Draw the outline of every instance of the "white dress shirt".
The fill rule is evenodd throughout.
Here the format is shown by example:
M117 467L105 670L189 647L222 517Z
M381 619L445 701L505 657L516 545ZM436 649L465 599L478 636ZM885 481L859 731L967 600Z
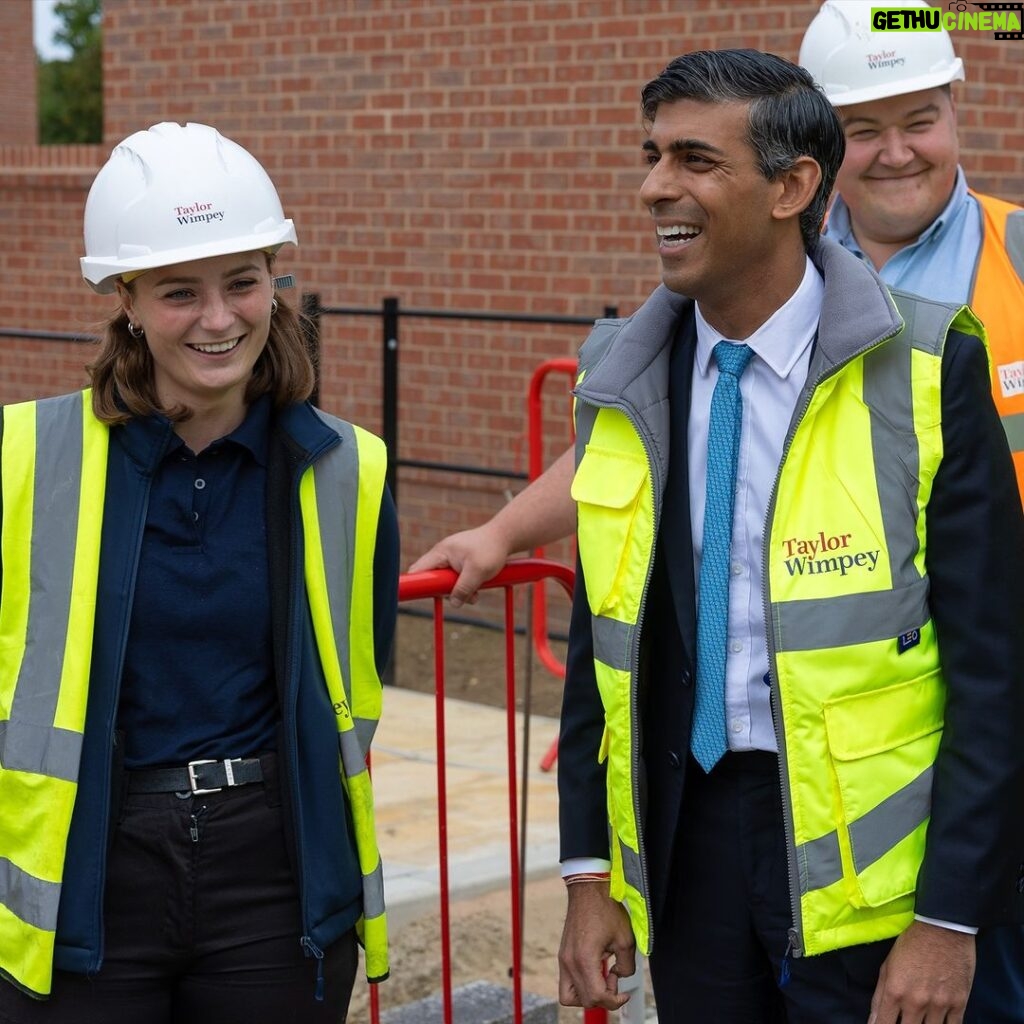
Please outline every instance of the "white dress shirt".
M712 395L719 373L712 352L718 341L748 344L754 354L739 381L743 408L737 467L730 565L726 676L726 732L730 750L778 750L771 714L763 582L763 541L765 518L790 422L806 378L824 292L824 280L808 258L803 279L791 298L747 339L725 339L706 322L698 304L695 311L697 340L688 426L690 521L694 559L695 587L699 578L703 544L708 428Z

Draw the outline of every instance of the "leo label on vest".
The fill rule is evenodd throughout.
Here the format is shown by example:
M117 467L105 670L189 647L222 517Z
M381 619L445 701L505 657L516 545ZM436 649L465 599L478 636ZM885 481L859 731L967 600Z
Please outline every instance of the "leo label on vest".
M997 369L1002 396L1008 398L1024 394L1024 361L1018 361L1013 363L998 365Z
M921 639L920 629L913 629L901 635L897 639L897 653L902 654L919 644Z
M872 573L877 566L880 550L849 551L852 534L825 535L824 531L819 531L817 536L808 538L793 537L782 541L786 567L790 575L816 575L837 572L842 576L855 569L864 569Z

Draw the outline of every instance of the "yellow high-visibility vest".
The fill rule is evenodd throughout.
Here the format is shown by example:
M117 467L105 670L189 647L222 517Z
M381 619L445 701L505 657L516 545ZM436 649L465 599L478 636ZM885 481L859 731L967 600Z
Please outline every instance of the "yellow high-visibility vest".
M5 407L0 462L2 593L0 597L0 973L29 993L44 996L50 992L56 927L66 847L75 800L87 702L99 570L109 429L94 416L88 391ZM387 976L388 958L381 864L375 837L372 795L365 757L381 710L381 691L373 650L373 556L387 460L382 442L362 429L319 412L343 440L305 471L299 485L305 557L305 579L317 646L337 720L342 778L349 799L363 884L363 916L359 925L366 947L366 971L371 980Z
M765 524L765 581L769 612L768 651L773 685L793 900L794 952L812 954L898 935L913 918L914 893L930 810L931 776L943 725L945 691L928 604L925 568L926 518L932 483L942 458L941 367L944 342L951 327L984 339L982 326L969 310L894 294L902 319L889 336L815 381L790 431ZM658 525L668 429L664 384L654 384L651 366L628 380L629 401L607 371L598 390L588 391L588 377L599 364L625 322L600 322L582 350L576 402L578 468L571 489L578 506L578 541L592 623L596 679L606 718L599 758L607 761L607 802L612 866L611 895L626 904L639 949L649 953L652 942L641 807L638 663L644 606ZM669 321L660 308L649 316L654 324Z

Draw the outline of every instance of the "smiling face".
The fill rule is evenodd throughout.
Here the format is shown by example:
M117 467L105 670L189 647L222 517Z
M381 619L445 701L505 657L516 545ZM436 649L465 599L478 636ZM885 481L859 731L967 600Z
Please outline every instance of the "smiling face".
M719 329L750 333L790 296L804 273L804 250L786 176L769 182L759 169L756 154L748 140L748 103L739 102L711 103L682 100L659 105L644 150L650 169L639 194L653 218L665 286L698 301L703 315ZM739 340L744 333L726 334Z
M936 219L948 202L955 183L959 156L954 102L947 89L937 88L839 108L847 143L846 155L837 178L837 188L849 208L856 238L878 267L893 252L912 243Z
M118 294L129 321L146 332L138 343L147 345L154 364L154 386L161 405L167 409L180 405L199 412L213 408L237 410L239 422L245 407L245 392L255 364L266 345L269 333L273 287L266 254L257 251L202 259L147 271L128 285L118 282Z

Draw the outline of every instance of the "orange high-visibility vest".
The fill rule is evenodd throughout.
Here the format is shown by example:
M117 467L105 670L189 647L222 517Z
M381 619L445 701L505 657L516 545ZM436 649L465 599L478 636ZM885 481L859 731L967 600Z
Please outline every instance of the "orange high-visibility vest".
M1007 202L971 191L982 211L983 237L970 302L971 307L986 327L990 354L993 397L1005 430L1014 461L1019 489L1024 501L1024 280L1024 209Z

